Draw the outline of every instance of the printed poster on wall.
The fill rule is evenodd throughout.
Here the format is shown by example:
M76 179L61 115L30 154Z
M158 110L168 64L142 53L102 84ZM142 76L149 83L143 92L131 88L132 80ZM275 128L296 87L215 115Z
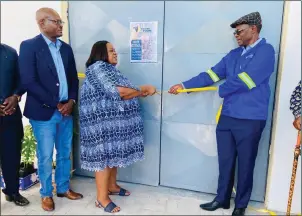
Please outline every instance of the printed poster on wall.
M157 62L157 30L158 24L157 20L152 22L130 22L130 62L133 63L150 63Z

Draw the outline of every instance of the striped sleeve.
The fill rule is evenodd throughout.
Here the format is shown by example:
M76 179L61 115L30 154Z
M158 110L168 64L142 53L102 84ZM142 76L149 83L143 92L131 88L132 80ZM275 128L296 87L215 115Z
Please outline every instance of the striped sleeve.
M270 45L267 44L260 48L258 48L257 53L254 54L253 58L250 62L245 69L238 74L233 76L228 77L224 83L219 87L219 96L223 98L231 94L235 93L250 91L268 80L274 71L275 59L274 48Z
M208 74L214 83L219 81L220 79L216 73L211 69L209 69L208 71L207 69L207 74Z
M187 89L192 88L198 88L208 86L213 84L223 79L225 79L226 75L226 64L229 54L226 55L226 56L222 58L220 62L219 62L214 66L192 78L184 82L182 82L183 87Z
M239 79L249 88L247 89L251 89L256 87L256 85L252 78L245 72L241 72L243 73L238 74Z

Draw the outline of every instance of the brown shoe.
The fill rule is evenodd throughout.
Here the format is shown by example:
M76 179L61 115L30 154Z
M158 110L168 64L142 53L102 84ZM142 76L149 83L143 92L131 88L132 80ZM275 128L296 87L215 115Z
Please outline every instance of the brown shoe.
M42 206L43 210L48 211L53 211L55 207L54 202L52 198L53 197L46 197L42 198Z
M63 198L61 197L65 197L71 200L75 200L82 199L83 197L83 195L79 193L77 193L69 189L68 191L62 194L63 193L58 193L57 196Z

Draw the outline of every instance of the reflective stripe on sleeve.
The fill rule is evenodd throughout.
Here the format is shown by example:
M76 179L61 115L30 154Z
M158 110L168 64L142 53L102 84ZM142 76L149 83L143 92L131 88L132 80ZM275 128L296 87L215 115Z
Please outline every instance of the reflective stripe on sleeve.
M215 72L214 72L210 69L208 70L207 71L208 74L214 82L216 82L220 80L218 76L217 76Z
M243 73L238 74L238 77L246 84L249 89L251 89L255 87L256 87L256 85L252 79L246 72L241 72Z

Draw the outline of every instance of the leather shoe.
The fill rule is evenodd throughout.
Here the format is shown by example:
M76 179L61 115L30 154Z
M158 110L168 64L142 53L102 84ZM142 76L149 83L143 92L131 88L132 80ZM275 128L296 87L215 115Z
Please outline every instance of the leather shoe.
M19 194L15 194L17 195L5 195L6 201L10 202L14 202L17 206L25 206L29 204L29 202L26 198Z
M230 203L226 204L223 204L215 200L212 200L214 201L207 203L199 205L201 206L199 207L207 211L214 211L220 208L227 209L231 208L230 207Z
M232 214L232 216L244 216L245 214L245 208L235 208Z
M63 193L57 193L57 196L63 198L63 197L67 198L71 200L75 200L82 199L83 197L83 195L79 193L77 193L69 189L67 192Z
M46 211L53 211L55 209L55 205L52 197L43 197L42 200L42 209Z

